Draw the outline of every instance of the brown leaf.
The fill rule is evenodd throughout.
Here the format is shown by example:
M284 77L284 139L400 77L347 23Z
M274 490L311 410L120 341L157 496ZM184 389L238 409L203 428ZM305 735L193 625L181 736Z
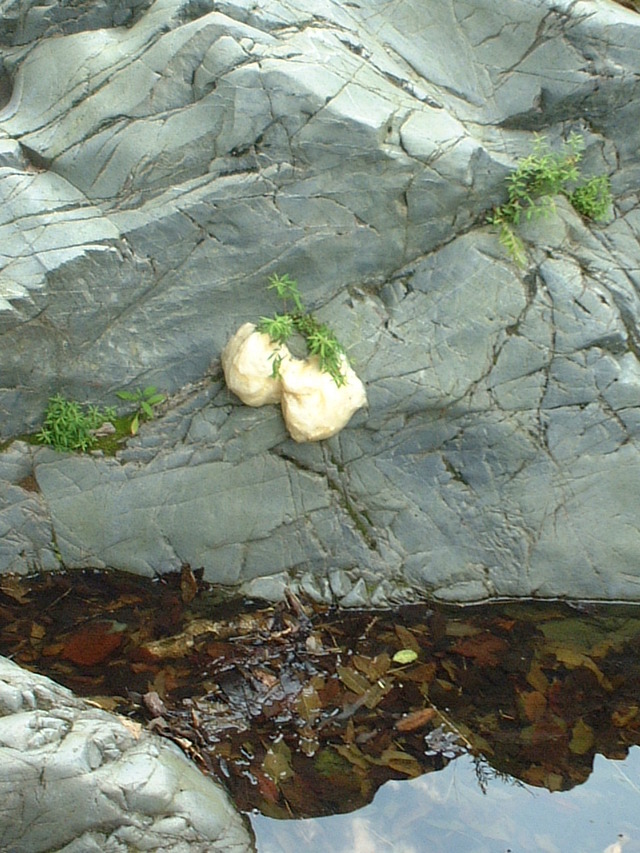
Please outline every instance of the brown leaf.
M92 666L102 662L109 658L121 645L123 638L123 632L113 632L113 622L95 622L83 627L66 641L62 653L63 658L81 666Z
M430 684L436 676L437 666L434 661L427 663L422 663L412 667L402 673L402 679L426 684Z
M399 732L409 732L423 727L437 716L437 712L433 708L429 707L408 714L396 722L395 727Z
M46 633L46 629L41 625L33 621L31 628L30 635L32 639L38 640L43 639Z
M613 711L611 717L613 725L617 727L626 727L631 721L636 719L639 711L638 705L633 704L627 707L617 709Z
M271 778L264 773L254 768L252 771L257 779L258 783L258 789L263 797L268 801L272 803L277 803L279 796L278 788Z
M465 657L474 660L479 666L486 667L494 667L499 664L502 656L508 649L508 643L503 639L498 637L486 631L485 633L459 641L453 648L452 651Z
M413 756L399 750L396 748L390 747L385 749L380 757L381 763L390 768L413 778L420 776L423 772L417 759Z
M363 770L367 770L371 763L377 763L372 759L363 754L359 748L353 743L343 745L339 744L333 745L333 747L340 755L348 760L353 765Z
M10 576L6 575L0 584L0 591L4 594L20 604L25 605L29 603L29 597L30 590L26 588L23 580L16 576Z
M384 697L392 688L393 682L390 680L379 679L376 683L371 686L366 692L363 697L365 706L370 710L374 709Z
M531 691L520 694L520 699L525 715L530 722L535 722L541 719L545 712L547 707L547 701L545 696L541 693L537 691Z
M350 667L338 666L336 670L340 679L347 688L358 695L363 695L371 686L369 681L362 675Z
M180 586L181 592L181 596L183 603L188 604L195 598L198 588L198 584L193 572L189 564L185 563L181 568Z
M395 632L401 643L401 648L405 649L409 649L419 654L420 652L420 646L417 639L413 633L403 626L398 624L399 625L395 625Z
M576 669L579 667L584 667L594 673L600 685L606 689L611 691L612 687L610 682L594 662L589 656L580 652L554 644L550 644L546 647L554 653L558 661L563 664L569 669Z
M382 677L389 670L391 662L390 656L385 652L371 658L361 655L354 655L352 659L353 664L360 672L364 673L369 680L373 682Z

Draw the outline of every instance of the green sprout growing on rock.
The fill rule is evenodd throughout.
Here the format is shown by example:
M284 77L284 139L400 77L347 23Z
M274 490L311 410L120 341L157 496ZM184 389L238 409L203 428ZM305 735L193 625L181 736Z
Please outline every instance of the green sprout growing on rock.
M130 432L132 436L138 433L141 420L153 419L155 415L154 408L164 402L166 398L161 392L160 394L155 386L150 386L134 391L129 391L123 390L116 392L116 396L125 401L130 401L137 405L137 409L132 418L130 426Z
M343 371L345 351L332 330L325 324L320 322L304 308L296 281L286 274L282 276L272 275L267 288L275 290L284 303L284 314L275 314L271 317L262 317L257 325L257 331L268 335L274 343L285 344L296 331L305 341L309 355L317 357L320 370L329 374L338 387L344 385L347 380ZM276 354L273 359L273 377L277 378L282 358ZM288 310L288 303L293 303L293 310Z
M115 409L111 407L101 409L92 405L83 405L75 401L65 399L62 395L58 394L49 399L42 428L35 438L40 442L51 446L57 451L81 451L85 452L95 446L98 440L96 433L104 424L113 420L116 415Z
M523 241L515 230L521 221L546 216L555 209L554 196L559 194L566 195L575 210L585 217L598 222L607 218L612 201L608 176L597 176L570 190L580 179L579 165L583 156L584 142L580 135L572 134L559 152L551 151L544 137L536 137L533 152L522 160L515 171L507 179L508 200L502 205L494 208L487 221L500 229L499 240L514 260L520 265L525 265L526 257Z

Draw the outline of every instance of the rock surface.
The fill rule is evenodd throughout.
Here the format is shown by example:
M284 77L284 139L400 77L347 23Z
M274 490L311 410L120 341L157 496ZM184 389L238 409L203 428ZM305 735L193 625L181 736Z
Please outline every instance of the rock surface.
M134 723L87 704L47 678L23 670L5 658L0 658L0 849L9 853L118 853L144 850L171 853L247 853L255 849L248 829L221 787L200 773L174 744L142 730Z
M34 567L109 565L149 574L178 568L182 561L205 568L207 578L276 597L289 582L317 597L378 603L425 594L463 601L494 596L556 596L640 600L640 429L639 238L640 15L606 0L539 2L376 0L361 5L322 0L167 0L80 4L72 16L65 5L6 0L0 119L2 269L0 281L0 427L6 439L37 426L52 393L112 404L116 388L153 385L175 396L164 416L146 425L117 460L63 455L15 442L0 457L0 568L22 572ZM335 329L367 391L369 403L338 436L315 447L288 440L278 408L243 407L222 385L216 359L235 328L274 310L264 286L269 274L287 272L297 278L306 303ZM530 227L528 265L522 270L503 254L484 212L505 198L504 179L540 131L554 144L573 130L586 142L585 172L611 174L615 215L602 227L585 222L560 198L557 215Z

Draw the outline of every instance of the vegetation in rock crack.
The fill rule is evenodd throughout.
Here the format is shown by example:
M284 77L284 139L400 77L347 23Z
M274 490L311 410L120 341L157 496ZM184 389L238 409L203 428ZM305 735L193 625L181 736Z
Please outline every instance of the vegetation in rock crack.
M338 386L345 385L346 379L343 370L346 356L344 349L331 329L325 324L320 322L310 313L306 311L302 302L297 283L286 274L282 276L274 275L269 279L268 289L275 290L284 303L284 313L261 318L257 326L257 331L268 334L273 343L285 344L296 331L304 338L308 353L313 356L317 356L320 369L329 374ZM278 377L282 358L276 354L273 358L272 376ZM290 302L293 308L288 310Z
M569 196L572 206L582 215L595 221L601 221L607 218L611 204L610 182L607 176L601 175L592 178L585 184L576 188Z
M166 398L161 392L160 394L155 386L149 386L143 389L138 389L134 391L130 391L122 390L115 393L121 400L133 402L137 405L137 409L132 418L130 426L130 431L131 435L137 435L141 421L155 418L154 408L164 402Z
M115 409L111 407L101 409L92 405L84 405L72 400L67 400L62 395L58 394L49 399L42 428L36 437L39 442L50 446L59 451L86 451L95 446L97 439L96 433L105 423L113 420L116 415Z
M521 221L547 215L555 209L554 196L560 194L565 195L580 214L592 220L599 221L607 217L611 203L609 179L604 175L593 177L584 184L575 186L580 179L579 165L583 157L584 141L580 135L572 134L559 151L552 151L542 136L536 137L533 152L522 160L515 171L507 179L508 200L502 205L494 208L486 221L500 228L499 240L515 261L523 266L526 260L524 245L515 229Z

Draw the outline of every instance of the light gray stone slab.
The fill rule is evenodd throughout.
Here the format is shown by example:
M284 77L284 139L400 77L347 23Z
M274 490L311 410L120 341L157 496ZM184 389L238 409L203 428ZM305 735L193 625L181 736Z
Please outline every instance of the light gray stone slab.
M205 568L205 577L256 594L281 595L285 585L350 605L437 595L448 600L531 595L638 599L640 524L636 520L640 416L640 241L638 127L640 123L640 15L611 2L513 0L510 4L381 0L357 6L326 0L122 3L80 4L73 19L62 6L4 0L3 67L0 77L0 437L10 439L39 426L47 399L54 392L104 405L116 403L115 390L156 385L170 396L159 418L146 424L115 460L35 451L18 442L0 456L0 571L109 565L151 575L188 563ZM341 434L318 446L296 445L287 438L278 408L248 409L222 386L217 358L231 333L278 307L264 286L274 271L296 277L309 308L338 331L370 400ZM505 198L505 178L541 132L554 147L572 132L583 135L585 174L609 173L615 202L607 223L586 222L560 197L554 214L522 227L528 262L521 268L507 257L485 215Z
M255 848L248 828L221 787L205 776L169 741L143 731L138 724L111 714L74 697L71 692L40 675L26 672L5 658L0 658L0 848L11 853L59 853L71 851L118 853L139 850L178 853L203 853L211 851L247 853Z

